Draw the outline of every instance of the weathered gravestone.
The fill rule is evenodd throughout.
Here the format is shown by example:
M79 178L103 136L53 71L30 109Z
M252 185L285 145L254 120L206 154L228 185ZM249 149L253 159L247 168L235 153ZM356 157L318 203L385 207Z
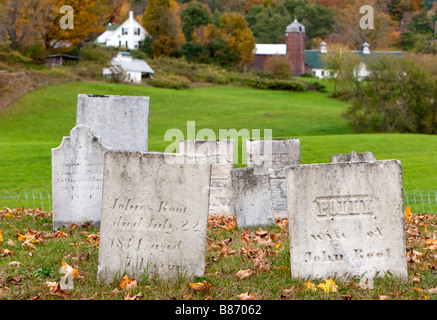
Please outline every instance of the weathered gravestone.
M233 200L235 208L235 212L237 220L237 225L239 228L274 225L275 221L273 212L272 199L268 172L264 167L256 166L255 167L237 168L232 170L232 182L234 194Z
M232 200L233 193L232 189L231 172L234 166L234 153L233 140L185 140L180 142L179 147L179 152L182 153L196 155L208 155L212 162L210 190L209 211L210 214L216 214L224 216L235 216Z
M108 282L127 273L138 278L144 273L157 274L165 278L170 278L180 276L200 276L204 274L205 263L209 189L211 166L210 162L192 164L176 161L172 165L166 161L179 158L188 159L189 155L154 153L134 153L118 151L112 151L105 154L104 174L98 267L98 278Z
M149 97L128 96L90 95L78 94L76 125L85 124L89 126L93 132L101 138L103 144L110 147L114 150L139 151L142 152L148 151L148 129L149 107Z
M376 158L372 152L369 152L357 153L354 151L350 152L352 153L346 154L335 154L331 157L330 161L331 163L348 162L367 162L376 161Z
M358 278L381 277L387 272L402 277L407 277L405 222L403 207L402 174L401 163L395 159L384 161L358 162L345 162L287 167L288 206L289 218L291 275L296 278L336 278L346 280L354 277Z
M74 223L81 224L88 222L94 225L98 226L100 222L101 203L103 176L103 167L104 153L110 149L102 144L99 137L94 134L88 126L84 125L79 125L72 129L69 137L64 137L60 146L51 150L52 158L52 176L53 228L57 229L63 226L69 226Z
M246 140L247 158L247 166L251 167L255 165L263 165L268 169L271 187L274 214L276 218L282 218L287 216L287 196L286 187L285 166L298 165L301 163L300 156L300 139L275 139L273 140Z

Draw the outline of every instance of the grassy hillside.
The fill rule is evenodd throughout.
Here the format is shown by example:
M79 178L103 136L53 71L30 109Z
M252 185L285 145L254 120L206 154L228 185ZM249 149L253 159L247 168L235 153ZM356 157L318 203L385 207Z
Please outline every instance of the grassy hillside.
M149 142L149 151L164 151L170 142L164 141L164 134L168 129L177 128L186 133L187 121L196 121L196 132L203 128L213 129L218 135L218 129L273 129L273 138L295 137L301 139L301 151L302 163L313 163L328 162L333 153L373 151L378 159L398 159L402 161L404 173L404 186L406 190L429 190L437 188L437 167L434 162L437 155L437 136L383 134L355 135L340 114L348 105L330 98L325 94L310 92L294 92L261 90L229 86L207 87L183 90L163 89L143 86L78 82L46 87L32 92L19 99L0 113L0 191L39 190L51 190L51 176L50 149L59 146L63 136L68 136L75 123L77 94L139 95L150 97Z

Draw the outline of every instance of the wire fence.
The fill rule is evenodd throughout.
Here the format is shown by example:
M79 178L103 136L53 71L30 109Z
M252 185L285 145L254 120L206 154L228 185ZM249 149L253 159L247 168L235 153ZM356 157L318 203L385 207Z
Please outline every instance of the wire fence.
M5 206L11 208L24 206L26 208L39 208L44 211L52 211L52 195L50 191L25 191L17 193L0 192L0 210ZM406 209L409 205L413 213L426 213L437 214L437 191L426 192L404 192L404 205Z
M437 214L437 191L426 192L418 192L404 193L404 207L410 207L413 213L426 213Z
M39 208L44 211L52 211L52 197L51 192L47 191L24 191L18 193L4 192L0 192L0 211L3 207L7 207L11 208L24 206L26 208Z

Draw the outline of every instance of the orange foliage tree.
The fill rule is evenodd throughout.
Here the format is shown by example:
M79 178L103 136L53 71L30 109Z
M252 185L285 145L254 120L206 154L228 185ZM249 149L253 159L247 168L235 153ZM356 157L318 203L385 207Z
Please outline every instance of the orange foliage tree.
M185 37L182 31L182 26L181 19L178 13L179 9L179 6L175 0L150 0L143 16L143 25L147 31L152 37L152 51L154 56L168 56L171 52L179 49L185 42Z
M63 43L67 43L73 46L81 46L84 41L90 40L100 33L104 31L106 23L108 20L110 12L107 1L103 0L55 0L57 15L47 33L44 34L44 41L47 48L56 46L58 44ZM73 29L62 29L60 26L60 22L63 14L58 11L63 5L70 5L73 9L74 21L74 25Z

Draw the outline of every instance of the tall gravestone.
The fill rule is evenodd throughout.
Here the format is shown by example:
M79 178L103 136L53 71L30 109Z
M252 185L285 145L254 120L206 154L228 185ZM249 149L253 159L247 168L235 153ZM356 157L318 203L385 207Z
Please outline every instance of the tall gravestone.
M246 146L247 166L250 167L257 165L262 165L269 171L269 175L271 187L274 215L278 218L282 218L287 216L287 197L286 186L285 167L291 165L298 165L301 163L300 152L300 139L274 139L272 140L246 140Z
M137 153L117 151L112 151L105 154L104 174L98 267L98 278L108 282L127 273L137 278L144 274L157 274L165 279L180 276L200 276L204 275L206 248L206 238L208 214L209 187L211 168L209 161L200 164L198 156L196 163L172 161L179 158L188 159L189 155L154 153Z
M95 134L101 137L102 143L116 150L137 151L143 152L148 151L148 130L149 108L149 97L127 96L93 95L78 94L76 125L83 124L88 125Z
M235 212L237 220L237 225L239 228L274 225L275 221L273 212L272 199L272 194L270 188L270 184L268 172L263 166L256 166L254 167L237 168L232 170L232 182L234 194L233 200L235 208Z
M232 203L232 189L231 172L234 166L233 140L186 140L180 141L179 148L180 153L200 155L208 155L212 162L210 192L209 213L225 216L234 216L234 207Z
M105 152L111 149L102 144L99 137L94 134L88 126L84 125L79 125L72 129L69 137L64 137L60 146L51 150L52 158L52 174L53 228L57 229L64 226L69 226L74 223L79 224L89 222L94 225L99 226L100 220L103 174L103 162Z
M377 161L370 157L371 161L361 161L355 157L346 157L347 163L333 159L334 163L293 166L287 168L288 206L289 218L291 275L296 278L335 278L346 280L352 278L381 277L387 272L402 277L407 277L405 222L403 207L402 174L401 162L395 160Z

